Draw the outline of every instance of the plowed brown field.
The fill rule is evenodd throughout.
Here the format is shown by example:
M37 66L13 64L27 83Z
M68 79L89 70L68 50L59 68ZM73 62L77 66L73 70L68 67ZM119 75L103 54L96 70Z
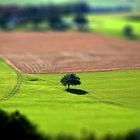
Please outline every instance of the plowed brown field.
M140 69L140 42L135 41L131 41L116 39L109 37L103 36L96 34L87 33L69 32L59 32L37 33L22 33L0 33L0 57L5 59L16 68L26 73L55 73L78 72L101 71L119 70L126 69Z

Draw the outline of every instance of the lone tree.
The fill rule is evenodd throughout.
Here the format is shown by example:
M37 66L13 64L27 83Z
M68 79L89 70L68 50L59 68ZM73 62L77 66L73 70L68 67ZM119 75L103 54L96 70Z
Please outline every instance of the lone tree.
M80 79L77 75L76 77L76 74L68 74L64 76L60 81L61 82L63 86L67 86L67 89L70 89L71 84L73 86L80 85L81 84Z

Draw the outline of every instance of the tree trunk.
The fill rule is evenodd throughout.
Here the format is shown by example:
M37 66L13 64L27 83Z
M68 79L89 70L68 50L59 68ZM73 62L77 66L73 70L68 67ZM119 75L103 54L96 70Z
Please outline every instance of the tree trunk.
M70 89L70 85L68 85L68 89Z

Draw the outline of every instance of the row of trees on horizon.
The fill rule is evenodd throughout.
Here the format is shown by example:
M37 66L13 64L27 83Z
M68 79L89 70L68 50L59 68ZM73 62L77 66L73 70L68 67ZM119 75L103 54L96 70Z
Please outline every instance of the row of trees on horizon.
M63 29L67 28L67 26L63 21L63 17L68 16L73 16L75 17L74 21L80 26L87 23L85 16L86 13L89 12L89 7L87 4L83 3L77 3L79 4L63 5L56 5L38 6L19 7L16 6L0 7L0 27L3 29L10 29L15 27L18 25L26 24L29 23L33 24L36 29L41 22L47 22L50 28L53 29L59 29L63 30Z
M86 14L93 13L98 13L96 14L104 13L123 12L127 12L132 10L131 7L122 6L112 7L92 7L85 3L81 2L82 3L69 4L57 5L49 4L51 5L35 6L20 7L18 6L0 6L0 28L4 30L7 30L12 29L20 25L24 25L30 23L33 25L33 29L37 29L41 23L42 23L46 22L48 25L50 29L60 30L64 30L72 26L76 26L78 29L79 30L86 30L88 22L86 18ZM63 18L69 16L74 17L71 23L65 22L64 22Z

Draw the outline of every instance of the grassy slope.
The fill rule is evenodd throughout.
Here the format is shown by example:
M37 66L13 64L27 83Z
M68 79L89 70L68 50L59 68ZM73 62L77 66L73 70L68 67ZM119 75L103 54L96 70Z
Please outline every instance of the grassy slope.
M15 71L4 63L1 59L0 61L0 100L5 96L7 96L13 88L15 86L17 78Z
M123 31L124 27L129 25L130 26L133 28L134 34L137 38L138 39L140 40L140 21L134 21L126 19L126 17L124 16L98 16L90 15L92 16L88 16L90 27L91 32L95 32L105 34L103 35L108 35L118 37L125 38L124 33L123 35Z
M0 107L9 111L18 110L25 114L35 123L39 125L40 129L47 133L55 134L61 132L63 132L75 134L79 134L82 129L85 128L90 131L94 131L99 134L103 134L110 131L113 133L122 133L128 130L133 128L140 127L140 111L140 93L139 95L140 87L140 71L123 71L119 72L107 72L93 73L89 73L77 74L81 77L82 85L77 88L90 92L85 95L78 95L72 94L65 92L63 87L61 86L59 82L62 75L56 74L58 75L31 75L25 76L20 92L10 99L4 102L0 103ZM30 77L39 79L37 81L29 81ZM6 69L2 68L7 72L12 71L12 69ZM6 79L6 83L10 86L9 79ZM1 67L6 67L2 62L0 62ZM3 79L0 79L0 83L4 81ZM15 80L13 76L13 83ZM0 92L2 89L0 87Z

